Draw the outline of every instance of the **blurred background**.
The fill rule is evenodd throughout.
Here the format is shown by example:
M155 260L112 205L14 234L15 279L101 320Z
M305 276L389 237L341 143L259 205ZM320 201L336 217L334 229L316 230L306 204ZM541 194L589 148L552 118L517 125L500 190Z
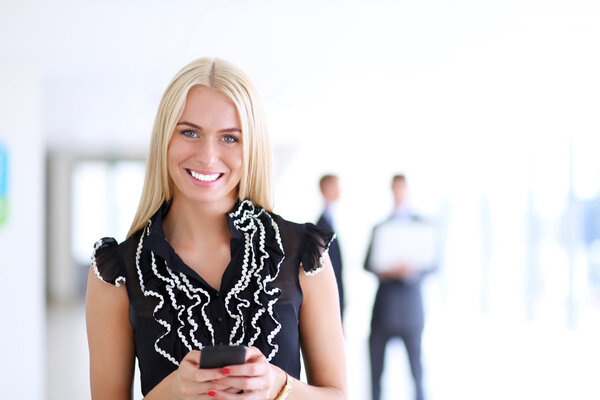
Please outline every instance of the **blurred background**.
M413 208L440 226L444 239L439 270L425 280L426 323L423 345L425 391L429 399L600 399L597 379L600 367L600 123L600 6L593 0L402 0L290 1L26 0L15 2L0 0L0 316L0 385L4 397L18 399L90 399L84 305L86 279L94 242L104 235L124 239L139 200L151 128L161 94L176 71L196 57L217 56L232 61L252 77L264 101L275 154L275 211L293 221L315 221L322 207L317 182L322 173L338 174L343 192L336 211L346 287L346 333L350 400L369 398L368 340L370 312L377 280L362 269L371 227L389 214L393 205L388 184L394 172L407 174ZM410 399L412 387L403 344L398 341L388 347L383 393L386 399Z

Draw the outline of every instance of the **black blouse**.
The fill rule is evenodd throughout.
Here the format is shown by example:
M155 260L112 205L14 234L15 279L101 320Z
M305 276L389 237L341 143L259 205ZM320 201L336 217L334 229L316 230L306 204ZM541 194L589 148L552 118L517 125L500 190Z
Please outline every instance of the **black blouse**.
M130 302L129 314L135 337L135 350L141 374L142 393L145 395L175 369L188 352L206 345L226 344L255 346L260 349L270 362L297 378L300 374L299 311L302 300L302 292L299 281L300 264L307 275L317 274L323 267L323 257L334 237L333 233L325 231L311 223L299 224L287 221L275 214L270 213L246 200L237 203L233 211L226 216L233 236L230 243L231 261L224 272L219 291L212 287L199 275L183 262L165 238L161 222L171 207L165 203L145 227L120 244L112 238L103 238L95 244L91 265L99 279L115 285L125 284Z

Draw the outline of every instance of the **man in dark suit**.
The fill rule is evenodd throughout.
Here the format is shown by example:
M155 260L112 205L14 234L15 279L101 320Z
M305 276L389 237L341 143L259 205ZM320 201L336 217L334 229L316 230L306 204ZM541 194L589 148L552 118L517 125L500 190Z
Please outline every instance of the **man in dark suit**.
M424 324L424 315L421 291L421 281L424 274L415 270L414 266L403 264L397 265L384 272L375 272L371 258L371 252L376 231L384 224L394 221L417 221L421 219L409 211L406 203L407 193L406 179L404 175L395 175L392 180L392 191L394 198L394 212L387 220L377 225L373 230L370 243L365 262L365 268L369 271L375 273L380 281L373 308L369 344L371 366L372 400L380 400L381 392L381 379L384 368L385 349L388 341L395 337L400 337L404 342L407 352L411 371L414 381L416 400L423 400L421 353L421 341Z
M324 210L317 222L317 226L324 228L335 233L332 211L334 203L339 199L340 195L339 178L334 175L328 174L321 177L319 184L320 190L324 200ZM338 240L336 238L331 244L329 250L329 254L336 278L338 289L340 305L340 310L343 317L344 305L344 300L342 276L342 259Z

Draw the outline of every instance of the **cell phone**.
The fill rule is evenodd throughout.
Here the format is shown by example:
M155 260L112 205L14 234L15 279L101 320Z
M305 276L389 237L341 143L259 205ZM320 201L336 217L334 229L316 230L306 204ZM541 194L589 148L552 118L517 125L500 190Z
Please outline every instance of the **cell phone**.
M246 350L246 346L241 345L237 346L217 345L219 346L206 346L201 349L200 368L220 368L225 366L242 364L245 362Z

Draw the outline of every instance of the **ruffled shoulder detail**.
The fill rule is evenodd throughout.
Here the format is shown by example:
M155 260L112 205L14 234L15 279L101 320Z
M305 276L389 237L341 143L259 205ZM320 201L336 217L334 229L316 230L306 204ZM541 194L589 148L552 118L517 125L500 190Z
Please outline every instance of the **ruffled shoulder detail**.
M312 223L306 223L304 226L304 232L303 243L301 251L301 261L305 274L311 276L320 272L324 267L324 257L328 253L330 245L335 239L336 235L332 232L319 227Z
M98 278L103 281L119 287L121 283L125 283L126 280L124 270L120 261L118 253L118 244L114 238L103 238L95 243L93 253L91 258L92 262L92 269Z

